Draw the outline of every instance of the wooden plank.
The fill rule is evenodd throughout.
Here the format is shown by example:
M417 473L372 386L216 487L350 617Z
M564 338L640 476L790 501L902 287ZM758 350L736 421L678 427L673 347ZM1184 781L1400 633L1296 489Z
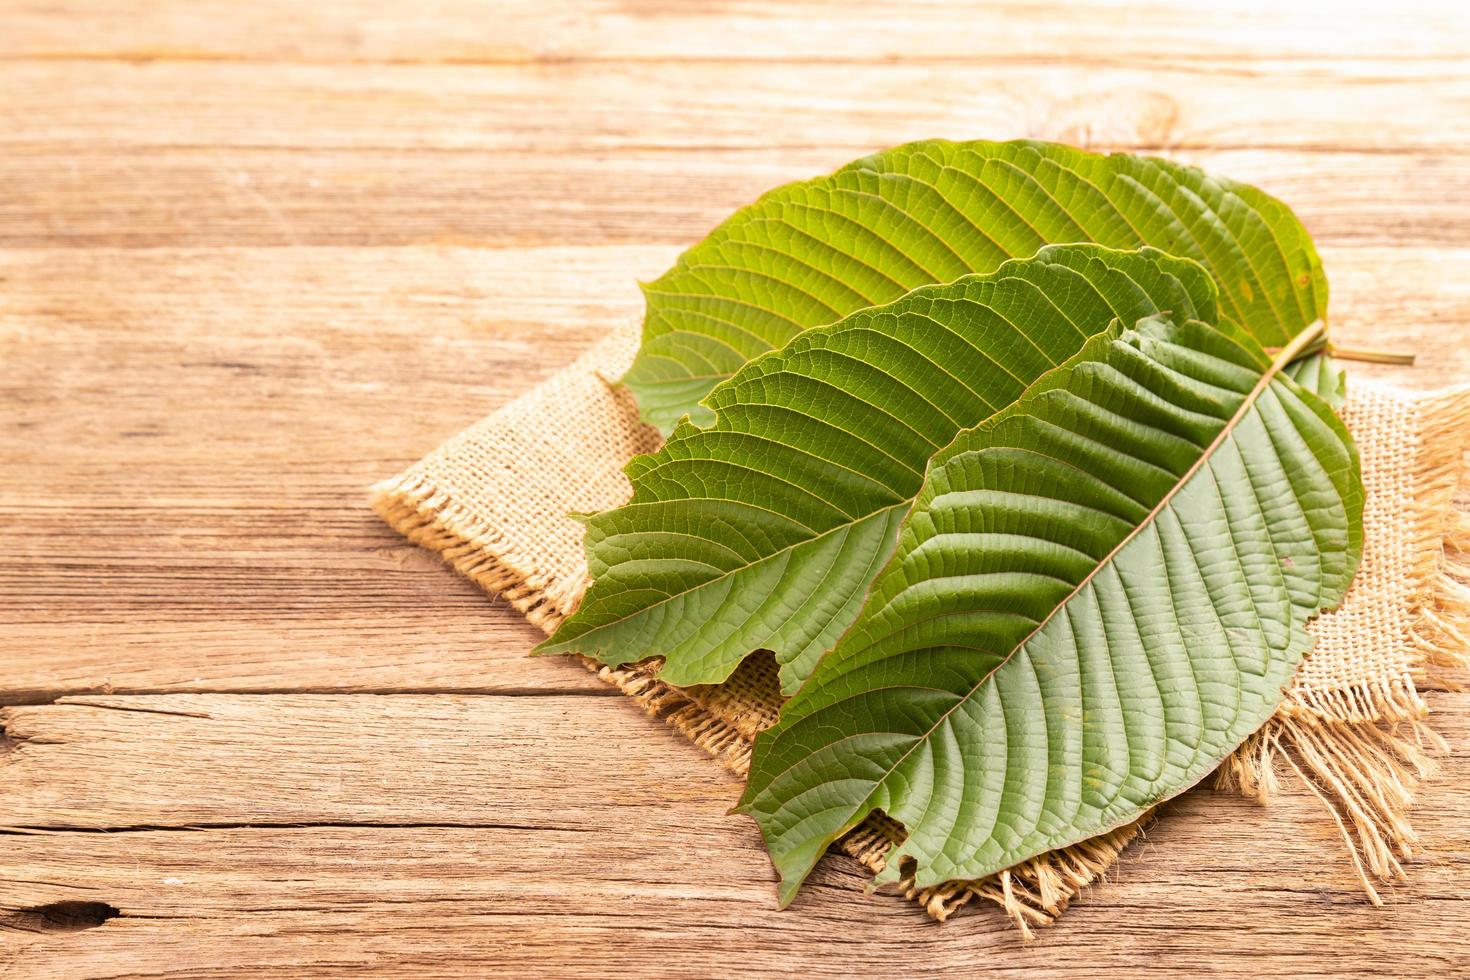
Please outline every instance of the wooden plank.
M90 696L49 704L0 708L10 751L0 759L7 799L2 826L56 828L272 824L414 824L603 830L614 812L676 832L682 818L672 807L713 815L724 814L738 794L738 780L707 755L622 697L457 695L204 695Z
M824 173L873 148L620 150L603 152L495 152L493 160L478 151L267 147L110 147L47 142L14 147L0 155L0 184L13 192L0 201L0 247L171 247L452 245L499 248L602 245L692 244L730 214L774 186ZM1470 217L1470 154L1198 149L1169 152L1170 157L1263 187L1291 205L1321 245L1461 246Z
M543 697L166 697L86 699L5 711L12 749L0 758L10 821L57 828L9 835L0 853L0 968L14 976L339 974L367 969L417 976L462 972L619 976L731 974L931 976L981 963L1000 976L1174 976L1207 970L1219 976L1447 976L1470 969L1470 936L1447 925L1462 920L1470 897L1470 843L1459 791L1470 771L1463 754L1423 789L1414 819L1423 839L1407 880L1376 910L1362 898L1333 829L1313 798L1292 785L1267 809L1200 789L1173 803L1108 884L1098 887L1034 944L1024 945L992 908L969 912L938 928L895 895L863 896L861 871L845 859L828 859L791 911L773 910L771 873L752 825L724 813L739 784L696 750L622 700ZM119 912L95 928L59 932L36 910L57 902L99 903ZM1470 695L1434 695L1440 729L1459 747L1470 737Z
M1196 4L1159 0L1007 3L569 0L550 9L512 0L436 0L401 9L372 2L57 0L0 10L0 563L0 701L40 701L75 691L288 691L289 695L101 697L5 709L0 761L8 833L0 850L0 975L17 976L445 975L904 974L991 970L1001 975L1456 975L1470 971L1463 921L1470 887L1463 755L1425 789L1417 815L1423 851L1384 911L1364 904L1328 821L1300 791L1265 809L1198 791L1179 801L1117 875L1029 948L991 911L935 927L905 901L862 896L853 864L829 860L792 913L771 909L771 873L750 823L725 815L738 781L571 663L523 656L536 632L383 528L364 506L365 487L551 372L642 305L631 280L656 275L680 249L765 188L914 136L1031 136L1165 152L1265 186L1294 205L1325 248L1338 342L1419 349L1425 366L1402 376L1421 386L1470 378L1466 132L1448 123L1470 110L1465 13L1448 5ZM1440 727L1461 750L1470 736L1470 699L1436 694ZM90 929L86 908L44 910L57 902L99 903L120 913ZM456 695L303 696L304 691L458 691Z
M332 248L0 250L0 341L7 349L2 392L11 409L0 415L0 494L0 700L29 701L85 691L318 690L605 691L575 665L525 657L538 635L506 606L492 602L384 527L366 506L366 489L567 362L616 323L638 318L642 305L633 279L654 277L676 254L673 246L585 249ZM1325 248L1333 285L1333 331L1341 344L1418 350L1421 368L1365 368L1364 373L1426 387L1470 379L1463 324L1470 321L1470 249Z
M552 12L514 0L438 0L401 9L358 0L323 0L307 5L280 0L243 4L222 0L162 0L142 6L99 0L58 0L8 10L0 36L0 57L471 63L531 63L574 59L759 60L935 61L1020 60L1059 57L1082 60L1200 61L1312 57L1330 59L1389 54L1406 59L1460 58L1466 18L1455 5L1422 0L1385 6L1331 3L1282 4L1261 0L1209 5L1154 0L1097 4L1051 0L883 2L876 0L724 0L716 5L650 1L561 0Z
M638 303L633 270L650 271L673 256L668 249L629 249L616 261L594 262L588 252L362 251L315 250L0 253L0 340L6 347L0 427L0 664L0 699L33 701L66 690L140 690L165 682L171 689L608 690L579 667L524 656L539 635L519 615L448 573L432 556L389 531L367 507L367 488L575 357Z
M322 472L352 461L354 478L377 478L382 460L411 457L555 372L614 326L641 318L643 302L636 281L656 277L675 260L678 246L480 249L448 247L396 248L0 249L0 328L7 343L7 393L21 395L19 424L0 429L9 458L37 464L92 458L96 452L149 452L148 443L123 446L124 434L172 407L218 413L213 427L178 427L152 436L176 440L170 448L197 448L204 439L236 469L268 453L277 464L296 459L307 472ZM1332 329L1343 343L1372 344L1381 332L1395 343L1415 343L1426 356L1417 369L1392 373L1411 387L1450 384L1470 366L1456 327L1470 320L1470 248L1326 246L1321 251L1332 289ZM107 406L118 415L118 424L106 429L46 410L45 399L90 399L93 412ZM315 425L287 431L271 423L298 417L292 398L314 399ZM160 452L150 463L189 468L223 460ZM371 422L329 417L321 411L328 402L373 415ZM241 418L251 441L221 428L226 417Z
M1470 66L1463 62L1284 63L1267 71L1240 72L1207 66L1134 68L1058 62L1024 66L875 64L855 72L851 65L732 63L569 63L524 67L273 65L225 62L39 61L0 62L0 92L4 93L0 147L25 147L42 142L110 147L265 147L523 152L612 152L635 148L848 148L860 153L922 137L1034 137L1102 147L1182 149L1273 148L1460 152L1470 146L1470 134L1444 122L1470 114Z

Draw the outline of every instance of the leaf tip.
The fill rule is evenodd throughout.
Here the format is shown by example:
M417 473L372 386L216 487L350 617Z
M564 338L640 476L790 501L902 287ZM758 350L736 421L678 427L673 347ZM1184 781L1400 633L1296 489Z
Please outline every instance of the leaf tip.
M805 878L805 875L790 877L784 875L777 888L777 907L781 910L787 909L796 896Z

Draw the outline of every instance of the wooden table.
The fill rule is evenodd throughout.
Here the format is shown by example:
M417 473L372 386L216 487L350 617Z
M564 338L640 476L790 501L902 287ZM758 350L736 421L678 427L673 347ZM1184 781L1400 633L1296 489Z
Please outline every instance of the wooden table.
M936 926L900 898L862 895L856 865L830 858L790 912L774 911L772 875L750 822L726 816L737 780L570 662L525 658L535 631L380 524L366 507L366 487L549 374L642 306L635 285L764 188L915 137L1035 137L1160 152L1260 184L1292 203L1317 238L1333 283L1333 328L1341 343L1419 350L1410 385L1470 378L1470 22L1455 6L1228 4L1127 0L1094 8L1031 0L992 4L722 0L436 0L418 3L277 0L7 0L0 7L0 696L0 975L11 977L411 974L610 975L931 975L951 969L1065 976L1465 975L1470 959L1470 761L1452 757L1417 809L1422 854L1381 910L1366 904L1326 815L1297 789L1266 809L1201 790L1178 800L1113 877L1028 946L992 908ZM1470 694L1431 693L1439 727L1463 753L1470 748Z

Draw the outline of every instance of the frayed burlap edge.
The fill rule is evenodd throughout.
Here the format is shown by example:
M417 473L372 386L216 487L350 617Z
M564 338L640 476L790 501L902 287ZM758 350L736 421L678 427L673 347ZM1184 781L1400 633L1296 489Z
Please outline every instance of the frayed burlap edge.
M1417 513L1407 515L1416 529L1417 559L1411 591L1417 622L1411 638L1421 667L1411 676L1287 705L1220 766L1217 782L1265 802L1279 787L1275 763L1282 760L1326 806L1346 841L1366 893L1378 905L1382 901L1373 883L1400 877L1415 840L1407 815L1417 783L1432 772L1431 752L1444 749L1443 740L1423 721L1428 711L1414 681L1446 682L1447 675L1464 666L1470 619L1470 517L1450 504L1466 473L1460 446L1470 425L1470 400L1459 390L1420 407L1437 422L1419 435L1424 469L1415 475ZM411 541L432 550L481 587L502 597L542 631L551 634L578 599L554 583L525 575L511 543L412 470L373 487L372 505L387 523ZM1152 817L1152 811L1138 820L1083 842L1043 854L980 881L952 881L921 890L906 876L898 887L940 922L977 897L998 904L1028 939L1033 926L1050 924L1085 887L1103 878ZM658 681L649 665L609 667L579 656L584 666L743 777L748 770L755 719L721 719L701 703L697 694ZM841 849L876 874L883 869L887 853L903 835L900 825L876 813L838 843Z
M439 490L425 477L411 471L401 476L373 486L371 503L377 513L395 530L412 542L439 554L453 568L486 591L501 597L549 636L564 617L564 598L553 593L552 584L521 571L532 563L516 554L510 541Z
M565 600L546 593L546 584L524 576L516 569L521 566L506 540L417 475L411 474L374 486L372 504L386 522L412 542L435 551L455 569L486 590L500 595L544 633L552 633L564 617ZM1031 926L1051 923L1082 888L1101 878L1145 824L1147 817L1098 837L1039 856L979 882L952 881L927 889L916 888L911 877L898 883L905 896L919 903L930 916L940 922L977 897L998 904L1027 937ZM755 725L732 723L712 714L694 694L663 683L644 665L609 667L579 656L582 665L716 758L738 776L747 774ZM886 854L902 836L901 826L876 813L838 843L841 849L875 874L883 869Z
M501 596L544 633L551 634L576 600L548 593L546 584L517 571L525 566L506 539L417 474L409 473L373 487L372 505L382 518L410 541L434 551L458 571L484 589ZM898 883L901 891L941 922L977 896L1000 905L1027 936L1030 926L1051 923L1082 888L1102 877L1141 828L1141 820L1079 844L1041 855L979 882L951 881L927 889L916 888L911 877ZM674 688L653 676L653 665L604 666L589 658L577 657L583 666L743 777L748 771L756 724L716 717L698 698L699 691ZM839 842L840 849L875 874L883 869L887 852L903 837L900 825L876 813Z

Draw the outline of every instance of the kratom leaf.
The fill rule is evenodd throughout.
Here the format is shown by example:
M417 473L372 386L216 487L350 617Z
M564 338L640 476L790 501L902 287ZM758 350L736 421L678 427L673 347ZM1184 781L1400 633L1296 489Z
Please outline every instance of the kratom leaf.
M1299 359L1283 369L1283 373L1304 389L1318 395L1334 408L1340 408L1346 397L1346 381L1344 373L1334 365L1331 357L1324 351Z
M925 465L962 428L973 426L1015 400L1027 385L1074 354L1116 318L1128 323L1160 311L1214 320L1215 287L1200 265L1151 251L1118 252L1093 245L1050 246L1031 259L1011 260L990 274L922 288L889 305L861 311L835 325L804 332L783 349L752 361L707 397L716 420L706 429L685 422L662 449L627 465L634 492L629 505L589 518L586 543L593 583L580 606L538 652L579 652L612 664L662 655L662 679L677 685L720 682L755 649L772 649L780 663L783 688L791 692L855 617L867 587L895 546L897 525L920 488Z
M643 418L667 434L683 414L707 425L711 410L698 404L708 391L758 354L781 347L804 328L833 323L861 308L890 302L914 287L996 269L1007 258L1030 256L1047 243L1094 242L1124 250L1146 245L1201 262L1218 282L1222 314L1249 330L1265 347L1280 346L1326 313L1327 285L1318 256L1304 228L1284 204L1252 187L1165 160L1122 154L1103 156L1056 144L928 141L908 144L855 161L828 176L780 187L735 214L680 258L673 269L645 287L647 306L641 350L623 381L636 395Z
M1279 372L1296 351L1290 347L1273 363L1253 340L1232 327L1145 321L1096 336L1072 361L1038 381L1013 406L965 433L934 458L893 557L875 581L861 615L757 743L742 810L755 816L781 877L780 898L787 903L827 846L874 810L883 810L908 830L878 880L895 881L902 863L913 862L918 886L982 877L1037 854L1108 831L1197 782L1273 713L1308 643L1307 618L1340 602L1360 557L1362 491L1351 437L1325 404Z

